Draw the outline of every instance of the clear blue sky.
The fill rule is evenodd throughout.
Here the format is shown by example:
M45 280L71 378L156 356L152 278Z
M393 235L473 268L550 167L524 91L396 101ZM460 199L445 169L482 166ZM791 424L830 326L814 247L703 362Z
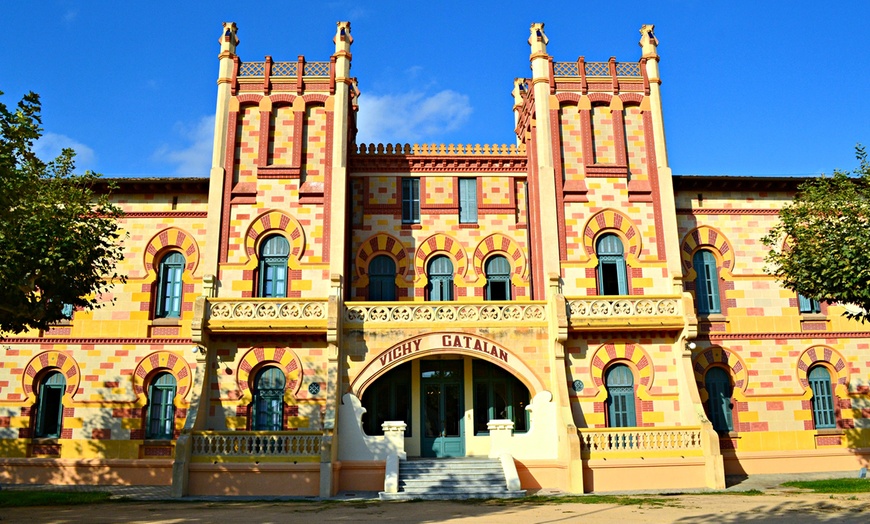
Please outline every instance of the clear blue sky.
M435 2L284 2L47 0L38 2L5 0L0 6L4 28L0 35L0 87L5 105L12 106L29 89L42 95L45 136L39 151L54 154L61 145L73 145L80 153L79 166L111 176L207 176L216 92L218 40L224 20L237 22L242 61L260 61L267 54L278 60L293 60L302 53L309 60L329 60L336 20L351 20L354 39L352 74L360 80L361 140L442 143L513 143L512 78L529 75L529 23L543 21L550 41L548 50L557 62L577 59L635 61L640 55L638 28L644 23L655 23L660 46L664 111L671 166L676 174L774 175L819 173L855 167L854 146L857 141L870 146L870 69L867 38L870 2L752 1L542 2L443 1Z

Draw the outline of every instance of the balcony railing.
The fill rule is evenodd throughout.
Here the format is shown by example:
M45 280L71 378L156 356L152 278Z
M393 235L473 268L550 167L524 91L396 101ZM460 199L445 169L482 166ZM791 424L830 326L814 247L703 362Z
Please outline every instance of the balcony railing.
M663 427L661 428L634 428L582 429L578 430L580 437L583 456L587 458L609 458L645 456L654 457L687 456L703 455L702 427Z
M518 303L497 303L489 302L465 304L453 302L432 302L408 304L396 303L366 303L362 302L348 303L344 319L346 324L382 324L386 326L396 324L404 324L442 322L471 325L477 324L546 323L546 302L537 301Z
M282 298L262 298L240 299L209 298L207 304L208 308L207 323L209 331L231 331L258 332L275 330L294 331L322 331L326 329L328 308L326 300L305 300Z
M595 329L603 327L613 330L628 330L642 328L678 329L684 325L681 296L675 295L670 296L606 296L582 298L568 298L569 320L571 329Z
M249 460L314 462L319 461L322 435L320 432L287 431L277 432L247 431L205 431L192 433L192 449L191 454L195 462L241 462Z

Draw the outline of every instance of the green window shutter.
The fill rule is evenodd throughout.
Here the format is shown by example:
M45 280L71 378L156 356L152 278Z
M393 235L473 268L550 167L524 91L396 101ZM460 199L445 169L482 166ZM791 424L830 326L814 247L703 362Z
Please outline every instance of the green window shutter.
M146 427L146 438L155 439L172 439L174 435L175 408L174 403L176 388L176 380L172 374L164 372L156 376L149 386L148 401L148 421Z
M460 223L477 223L478 219L477 184L477 178L459 178L460 213L459 217Z
M719 291L719 284L718 271L715 256L708 250L698 250L693 257L693 266L697 274L695 285L697 309L699 314L716 314L721 313L721 305Z
M731 399L732 389L729 376L727 372L721 368L717 367L713 367L705 374L705 384L708 394L708 410L711 422L715 430L720 432L733 431L733 425Z
M608 369L605 379L606 388L608 395L607 404L609 427L636 427L636 413L633 374L627 365L618 364Z
M420 223L420 205L419 182L419 178L413 178L407 177L402 179L402 223Z
M813 412L813 416L816 429L836 428L836 425L832 384L830 374L826 368L822 366L816 366L811 368L808 374L808 380L812 393L812 397L811 401Z
M429 300L434 301L449 301L453 300L453 266L451 261L447 256L439 255L432 259L429 265L428 277L429 281Z
M155 317L160 318L179 318L181 314L181 305L183 297L183 287L182 276L186 262L184 256L179 252L171 252L161 260L158 269L158 299Z
M52 371L44 378L39 387L39 396L37 406L35 436L41 438L59 438L61 434L63 411L63 396L66 386L65 376L60 371Z
M804 296L805 295L798 294L799 306L799 312L812 314L821 312L820 302L818 300L809 298Z
M395 261L390 257L386 255L379 255L372 259L368 266L369 280L368 299L374 301L392 301L396 300L396 268Z
M284 405L283 401L286 379L282 369L272 366L264 368L257 374L253 396L252 429L263 431L279 431L283 429L283 411Z
M287 279L289 251L289 243L286 238L280 235L272 235L261 244L258 277L258 296L266 298L275 297L287 297Z

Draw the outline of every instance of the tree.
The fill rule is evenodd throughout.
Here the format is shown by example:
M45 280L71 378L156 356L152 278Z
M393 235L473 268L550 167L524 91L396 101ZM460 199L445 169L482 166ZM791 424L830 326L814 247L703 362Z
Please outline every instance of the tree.
M67 318L71 309L91 309L102 306L99 296L122 278L116 272L116 264L124 258L119 243L121 235L117 219L123 212L110 202L107 193L94 190L100 175L88 171L83 174L74 174L74 151L66 148L54 161L42 162L33 151L33 142L41 136L41 106L38 95L30 93L22 98L13 112L0 102L0 331L18 333L30 329L48 329L51 324Z
M846 316L863 321L870 320L870 165L865 148L859 144L855 149L860 166L850 173L836 170L832 176L809 179L800 185L795 200L780 211L780 222L761 241L771 249L766 258L768 272L777 277L785 287L812 299L847 304Z

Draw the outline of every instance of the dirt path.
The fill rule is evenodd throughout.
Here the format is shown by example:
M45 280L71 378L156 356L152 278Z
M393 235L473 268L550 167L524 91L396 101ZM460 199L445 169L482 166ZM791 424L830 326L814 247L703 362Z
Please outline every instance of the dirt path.
M406 502L402 503L356 502L115 502L85 507L4 508L0 513L1 522L76 523L157 523L168 524L191 523L293 523L317 524L328 522L374 522L445 523L491 522L499 524L564 523L576 522L617 523L683 522L688 523L786 522L791 523L843 522L870 523L870 494L844 495L825 495L798 493L781 493L752 496L730 494L657 497L660 502L635 505L558 503L516 503Z

